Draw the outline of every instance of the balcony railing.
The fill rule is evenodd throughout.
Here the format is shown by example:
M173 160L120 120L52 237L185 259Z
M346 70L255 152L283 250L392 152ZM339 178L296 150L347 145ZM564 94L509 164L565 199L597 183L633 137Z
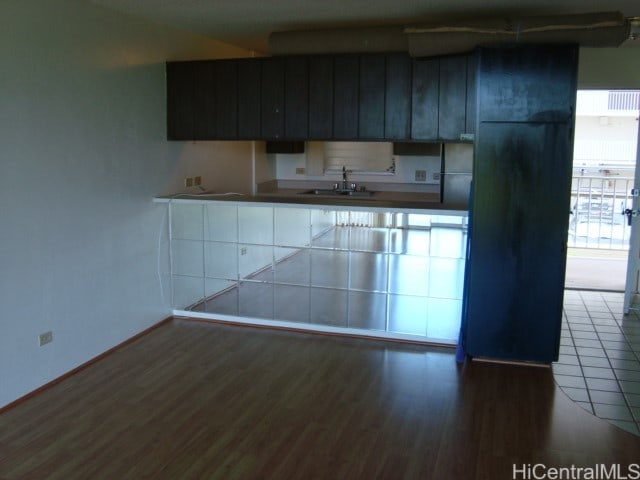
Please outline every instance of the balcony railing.
M575 176L572 179L571 204L571 213L569 227L569 238L568 243L570 247L628 250L631 229L628 225L626 216L622 213L624 209L632 207L632 198L630 192L634 184L634 179L629 177Z
M609 110L638 110L640 107L640 92L636 91L610 91L608 97L608 106Z

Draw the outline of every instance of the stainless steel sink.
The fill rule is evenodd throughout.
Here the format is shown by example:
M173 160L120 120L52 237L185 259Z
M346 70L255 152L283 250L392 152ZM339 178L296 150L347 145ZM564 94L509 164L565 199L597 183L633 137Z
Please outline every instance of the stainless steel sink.
M376 192L364 190L364 191L355 190L333 189L316 189L312 190L308 190L300 193L300 194L311 195L336 196L362 196L366 197L371 196Z

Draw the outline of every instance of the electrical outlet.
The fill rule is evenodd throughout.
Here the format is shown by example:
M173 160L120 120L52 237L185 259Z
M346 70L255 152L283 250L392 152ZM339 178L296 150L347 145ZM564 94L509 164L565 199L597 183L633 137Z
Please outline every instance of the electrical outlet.
M184 185L185 183L185 187L192 187L193 185L193 178L191 177L187 177L189 178L185 178Z
M52 335L52 331L49 331L38 335L38 342L39 346L42 346L52 342L53 338Z
M241 255L246 255L247 253L247 249L246 247L242 247L240 251Z
M440 181L441 180L441 176L440 172L434 172L432 175L432 180L436 181Z
M296 174L299 175L304 175L306 173L306 169L303 167L297 167L296 170Z
M193 180L193 185L196 186L200 186L202 183L202 177L200 176L195 176Z
M415 181L418 182L422 182L426 181L427 177L426 174L426 170L415 170Z

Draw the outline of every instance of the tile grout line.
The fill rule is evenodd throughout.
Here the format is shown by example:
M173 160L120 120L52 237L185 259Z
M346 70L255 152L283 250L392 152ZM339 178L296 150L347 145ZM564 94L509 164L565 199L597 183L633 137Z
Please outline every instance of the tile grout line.
M612 419L604 418L596 414L591 390L587 384L582 357L586 357L588 355L580 355L577 347L575 343L574 330L571 326L575 323L570 321L570 316L566 307L567 303L563 304L563 310L570 341L575 352L575 357L581 372L588 398L588 402L581 402L571 399L582 407L581 403L588 403L592 411L593 415L607 422L629 431L616 423L630 423L636 427L635 432L629 432L640 436L640 423L636 420L630 405L608 353L612 349L608 349L602 342L601 333L596 327L589 306L592 302L588 302L584 297L583 292L577 292L575 299L579 302L570 304L580 307L576 313L585 314L588 321L588 325L591 330L584 331L591 333L600 345L600 350L604 353L604 358L599 356L593 358L600 358L606 361L612 374L619 392L609 392L612 393L619 393L622 397L624 401L625 405L620 405L610 404L616 407L623 407L630 416L632 421L617 419ZM617 317L609 305L606 298L598 292L598 305L605 303L607 311L602 313L607 313L613 317L613 321L618 330L622 333L627 344L632 350L632 352L636 358L638 355L633 348L621 327L618 323ZM577 314L574 318L585 318ZM578 322L575 324L586 325L586 323ZM600 326L606 326L606 323Z
M581 377L585 384L585 389L587 393L588 402L590 406L591 412L589 412L595 416L595 411L591 400L591 396L586 384L583 367L575 344L575 339L573 336L573 331L570 327L569 323L569 315L566 308L566 305L563 304L563 310L566 321L566 326L569 333L570 338L572 346L575 352L575 356L578 363L577 367L578 366L581 373ZM560 387L564 392L564 387ZM572 399L572 401L577 402L577 401ZM580 299L582 303L582 299L580 298Z
M580 295L594 330L614 377L619 390L625 403L626 408L631 417L632 421L636 426L637 429L640 433L640 423L636 420L624 390L609 356L608 350L602 342L600 335L587 304L585 301L583 293L581 291ZM625 342L629 345L623 331L618 322L615 315L609 306L606 300L599 291L597 292L601 302L605 305L608 311L612 316L616 325L620 330L625 338ZM587 389L590 399L591 395L587 384ZM595 414L595 407L592 401L592 407ZM581 364L580 356L578 353L578 360ZM585 376L585 385L587 382ZM604 419L608 421L613 419ZM634 351L634 356L637 356Z
M621 386L617 380L614 368L608 355L605 347L602 343L600 333L593 322L593 318L587 303L586 303L582 292L580 292L580 297L588 317L591 323L590 324L593 328L594 333L604 353L605 358L613 375L617 385L621 393L627 409L632 416L632 420L634 418L625 398ZM596 413L594 402L592 400L591 404L594 415L600 417ZM591 399L591 392L585 377L585 385L586 383L589 397ZM578 356L578 361L582 364L580 355L576 349ZM608 421L614 419L604 419L602 420ZM606 309L609 309L608 304Z
M622 333L624 339L627 345L631 350L631 351L636 358L636 361L640 362L640 353L636 351L634 347L629 340L626 332L621 324L621 322L611 308L607 300L603 295L603 299L608 308L613 316L616 323L620 329ZM622 389L622 385L619 378L616 370L614 368L614 374L618 382L618 384L622 392L625 402L638 429L640 432L640 418L637 418L628 399L627 395L625 395L626 392ZM638 372L640 369L636 370L632 370ZM637 318L634 312L634 316Z

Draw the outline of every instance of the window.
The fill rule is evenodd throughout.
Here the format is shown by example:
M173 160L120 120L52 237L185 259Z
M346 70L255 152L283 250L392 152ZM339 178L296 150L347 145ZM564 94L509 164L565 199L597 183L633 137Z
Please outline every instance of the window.
M393 147L391 142L325 142L324 147L324 169L325 173L333 173L342 172L343 165L347 170L362 173L386 174L393 175L395 172L395 163L393 155Z

